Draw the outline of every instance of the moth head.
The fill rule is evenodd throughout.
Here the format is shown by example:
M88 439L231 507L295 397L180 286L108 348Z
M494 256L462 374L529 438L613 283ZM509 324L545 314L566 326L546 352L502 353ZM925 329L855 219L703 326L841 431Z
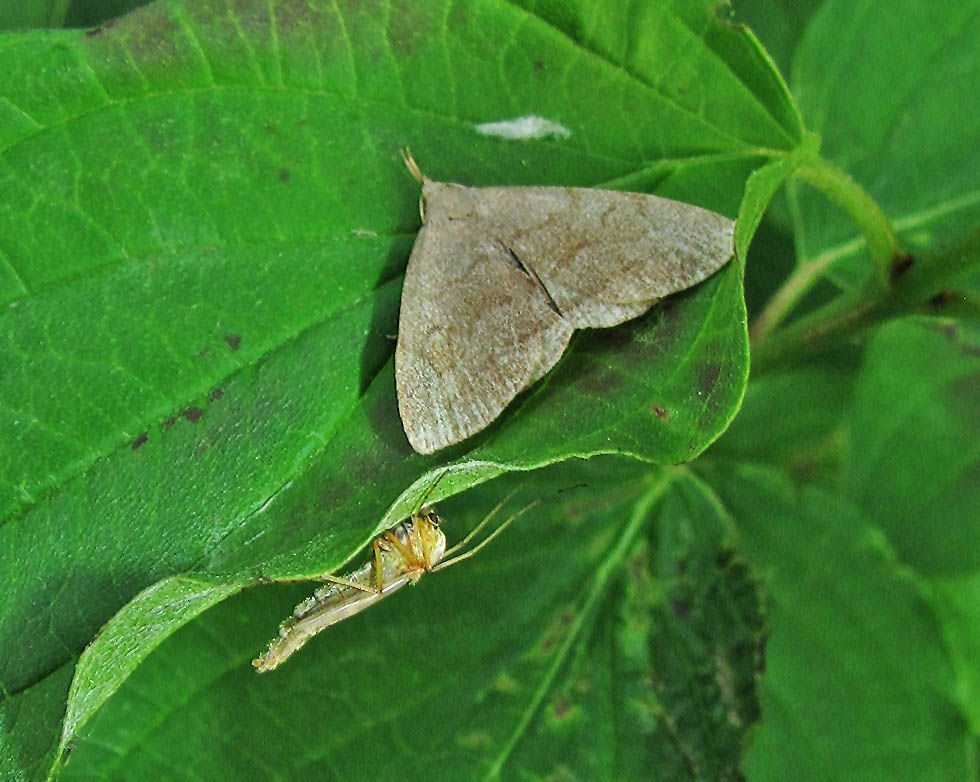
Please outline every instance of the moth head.
M426 566L429 570L442 559L445 553L447 546L445 534L439 527L440 519L434 510L430 507L421 510L415 516L413 522L417 529L423 545L423 550L426 554Z

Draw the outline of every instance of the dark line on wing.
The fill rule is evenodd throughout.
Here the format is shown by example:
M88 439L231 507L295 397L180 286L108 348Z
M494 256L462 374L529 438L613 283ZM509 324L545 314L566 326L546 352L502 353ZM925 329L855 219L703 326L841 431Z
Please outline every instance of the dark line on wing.
M560 317L564 316L553 297L535 270L520 259L512 248L502 242L499 242L508 254L518 269L528 276L533 278L546 297L547 302L550 308Z
M528 269L514 251L514 250L502 242L498 242L508 254L516 267L527 276L532 276Z

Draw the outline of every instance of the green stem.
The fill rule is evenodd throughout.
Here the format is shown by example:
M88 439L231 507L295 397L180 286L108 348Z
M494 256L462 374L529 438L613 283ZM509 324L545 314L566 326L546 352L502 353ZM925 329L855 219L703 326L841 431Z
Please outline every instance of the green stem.
M890 223L872 198L846 173L822 158L816 157L801 163L793 175L822 192L843 208L857 223L869 252L874 270L872 286L865 293L872 299L878 298L889 289L892 264L899 251L899 243ZM832 263L844 254L839 247L802 264L776 293L752 326L751 332L754 346L759 346L787 316L800 300L823 275ZM856 250L860 243L856 241L845 246L848 251Z
M889 222L876 203L865 190L856 183L848 174L822 158L818 158L804 163L796 170L795 175L819 190L840 205L855 221L864 237L881 290L888 288L891 265L899 247L898 241Z

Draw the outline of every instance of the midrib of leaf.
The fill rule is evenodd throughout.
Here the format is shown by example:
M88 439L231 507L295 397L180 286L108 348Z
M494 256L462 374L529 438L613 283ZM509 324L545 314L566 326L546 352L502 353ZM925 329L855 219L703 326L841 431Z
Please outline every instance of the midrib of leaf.
M648 520L651 509L668 489L674 476L665 471L657 476L646 491L637 500L633 512L618 542L596 569L591 587L573 622L561 643L550 666L547 670L509 738L485 775L488 780L498 777L504 764L536 715L553 682L583 630L587 619L591 617L594 607L603 595L612 576L618 570L638 535Z

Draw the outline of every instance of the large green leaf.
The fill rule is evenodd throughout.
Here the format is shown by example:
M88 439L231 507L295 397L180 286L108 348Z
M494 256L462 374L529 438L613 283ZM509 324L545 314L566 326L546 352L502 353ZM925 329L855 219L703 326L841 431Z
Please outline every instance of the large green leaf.
M886 325L872 340L857 382L855 404L850 422L850 446L847 490L851 498L882 528L904 561L927 574L946 575L980 572L980 387L980 327L963 321L909 318Z
M71 733L162 638L213 600L257 579L308 576L341 565L373 534L410 510L440 463L453 459L457 473L439 485L434 500L505 471L603 452L629 453L660 464L694 458L728 425L743 393L748 355L738 266L621 329L580 335L556 371L479 438L428 461L411 453L396 417L391 361L402 269L418 226L416 185L402 168L397 149L409 143L428 176L477 184L570 184L654 190L736 215L745 178L755 165L800 143L800 122L780 80L752 38L712 17L703 3L665 3L630 14L598 14L596 3L515 6L488 2L266 4L157 3L97 32L31 32L0 38L0 335L0 512L2 516L0 674L7 711L43 690L46 715L63 713L67 670L110 617L140 594L88 651L88 666L72 693ZM516 142L480 131L481 124L537 115L568 133ZM49 723L29 737L6 724L4 763L20 772L42 735L52 757L59 728ZM165 585L193 584L184 603ZM152 615L154 634L127 632Z
M828 0L812 18L794 57L791 84L809 128L822 134L822 153L856 179L871 195L897 229L908 250L915 252L947 244L980 222L980 200L976 172L980 167L980 95L962 86L978 81L980 70L975 43L980 36L980 20L974 0L960 0L944 5L942 13L916 0L861 0ZM824 196L801 184L793 189L798 257L802 263L837 261L832 273L837 284L849 288L868 277L862 242L851 219Z
M796 487L779 471L738 465L711 471L711 481L738 531L738 550L765 574L770 596L766 672L762 687L762 722L745 759L745 772L753 780L967 780L976 774L977 748L958 698L964 681L956 681L958 654L945 646L948 635L933 604L923 596L925 582L899 562L878 529L841 496L814 489Z
M762 631L759 596L748 568L730 551L731 530L703 490L680 472L652 473L618 459L542 470L533 481L512 478L486 485L441 506L451 536L471 526L512 483L528 484L509 504L512 510L544 491L544 501L477 557L456 568L425 577L419 585L322 634L277 671L259 677L248 665L304 588L256 589L228 602L180 630L154 652L72 742L64 777L246 779L280 776L284 778L476 779L497 774L509 779L573 774L595 779L639 779L656 766L666 778L685 779L694 769L713 779L730 776L737 767L743 735L758 715L755 687ZM585 481L589 486L553 492Z

